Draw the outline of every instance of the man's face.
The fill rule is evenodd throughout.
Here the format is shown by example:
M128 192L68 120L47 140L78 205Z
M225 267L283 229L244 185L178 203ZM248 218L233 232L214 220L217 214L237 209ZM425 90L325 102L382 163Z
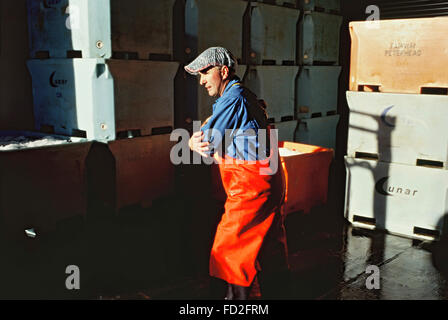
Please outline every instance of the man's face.
M221 95L223 90L225 86L225 80L226 76L222 73L222 67L211 67L204 70L199 73L200 79L200 85L203 85L208 92L209 96L215 97Z

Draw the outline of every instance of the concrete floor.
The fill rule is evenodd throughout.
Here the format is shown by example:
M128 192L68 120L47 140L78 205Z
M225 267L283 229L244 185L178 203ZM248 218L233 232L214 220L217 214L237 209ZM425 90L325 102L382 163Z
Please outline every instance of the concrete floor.
M217 217L206 219L180 199L157 203L152 209L131 209L115 218L105 217L84 221L78 218L65 222L53 233L17 242L1 241L0 298L5 299L210 299L210 283L207 273L208 251L211 244L211 232L218 221ZM296 213L288 215L286 222L291 268L292 299L339 299L343 300L364 299L370 300L385 299L447 299L447 281L448 259L445 241L434 243L418 242L376 231L357 230L348 225L340 214L328 206L317 208L307 215ZM65 272L67 265L77 265L80 270L80 290L66 290L65 281L68 276ZM366 288L367 265L377 265L380 271L380 290ZM251 299L260 299L260 294L256 284L251 293Z

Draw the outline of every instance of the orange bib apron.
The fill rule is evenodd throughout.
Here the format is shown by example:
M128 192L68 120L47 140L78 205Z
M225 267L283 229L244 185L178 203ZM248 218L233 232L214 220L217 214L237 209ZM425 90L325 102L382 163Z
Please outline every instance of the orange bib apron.
M270 170L268 162L254 161L250 162L238 160L238 163L229 163L215 154L219 164L220 181L227 195L224 207L225 211L217 229L211 253L209 269L211 276L222 279L232 284L248 287L252 284L257 272L256 263L263 241L271 226L276 214L281 214L281 206L284 195L284 189L280 161L276 173L272 175L260 175L260 170ZM227 160L231 159L237 161L227 156Z

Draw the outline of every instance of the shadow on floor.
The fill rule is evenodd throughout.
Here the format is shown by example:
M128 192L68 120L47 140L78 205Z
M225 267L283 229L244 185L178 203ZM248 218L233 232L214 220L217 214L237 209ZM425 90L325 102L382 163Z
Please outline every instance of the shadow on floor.
M2 261L0 268L0 299L211 299L210 280L207 274L208 254L213 238L213 231L219 221L218 216L206 216L206 212L182 199L165 199L150 209L130 208L116 217L100 217L93 221L74 219L63 222L55 232L45 235L39 235L34 239L25 238L20 242L2 242L0 246ZM291 268L291 299L447 299L446 278L448 268L447 239L436 243L418 242L376 231L352 229L331 206L320 206L307 215L299 212L287 215L286 226ZM366 266L376 264L380 269L381 290L366 289ZM67 290L65 283L68 276L65 268L70 265L77 265L80 271L80 290ZM260 299L259 287L256 283L251 294L252 299Z

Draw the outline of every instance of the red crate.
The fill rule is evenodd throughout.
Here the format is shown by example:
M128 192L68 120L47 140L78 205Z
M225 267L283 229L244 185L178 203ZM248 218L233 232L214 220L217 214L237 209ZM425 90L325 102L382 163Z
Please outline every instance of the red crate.
M327 201L328 186L329 168L333 158L334 152L332 149L324 148L323 147L284 141L279 142L279 148L284 148L302 153L297 155L285 156L280 157L285 179L286 187L286 194L284 206L284 210L285 214L300 211L307 213L316 205L323 204Z

